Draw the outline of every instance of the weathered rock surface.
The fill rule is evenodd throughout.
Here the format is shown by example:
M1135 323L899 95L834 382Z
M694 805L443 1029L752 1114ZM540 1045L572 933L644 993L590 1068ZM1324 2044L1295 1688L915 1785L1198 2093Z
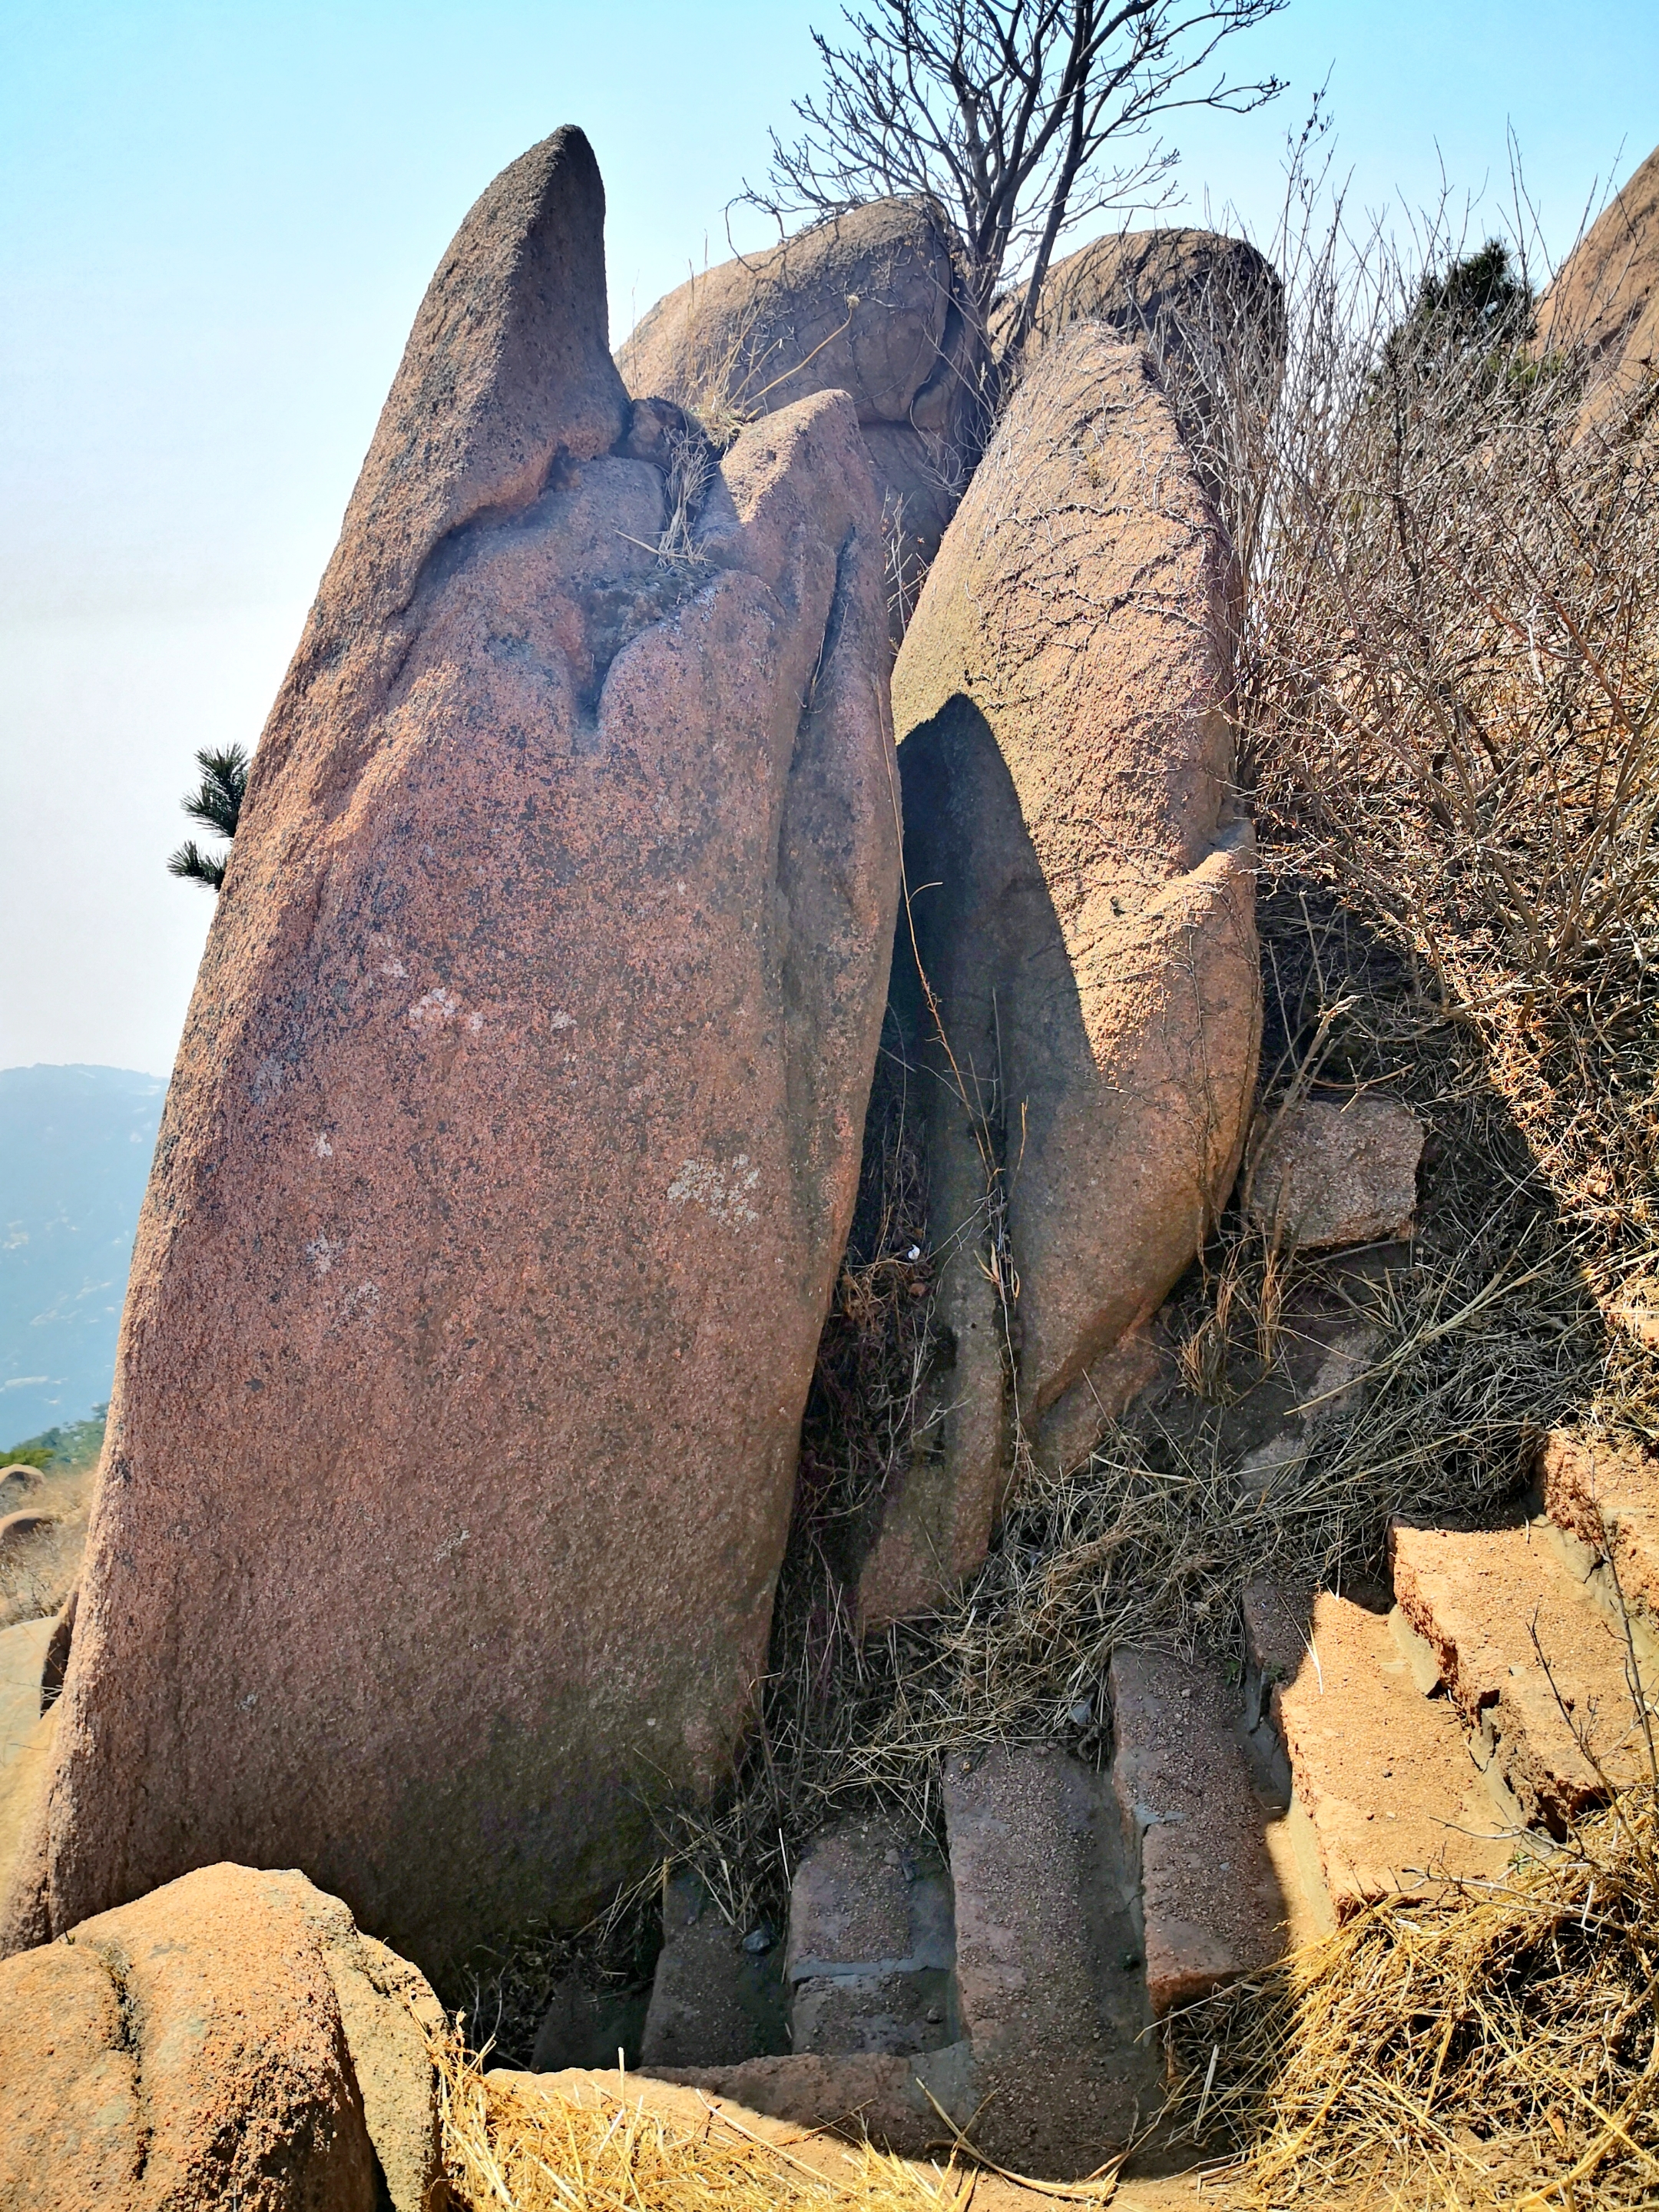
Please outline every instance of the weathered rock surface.
M1546 1824L1559 1832L1615 1789L1647 1778L1650 1770L1627 1650L1620 1633L1589 1603L1578 1578L1525 1523L1481 1531L1445 1530L1395 1522L1389 1530L1394 1583L1404 1616L1433 1650L1449 1691L1477 1740L1477 1755L1492 1758L1528 1824ZM1649 1698L1659 1682L1659 1669L1650 1668L1641 1688Z
M665 395L717 424L780 410L817 392L842 388L853 397L889 520L906 545L908 573L917 575L932 559L960 490L960 469L953 456L963 331L946 239L936 216L921 199L899 198L876 202L805 230L765 253L737 258L694 277L652 307L618 352L617 363L632 393Z
M927 1127L931 1247L940 1260L933 1315L940 1350L924 1446L886 1498L860 1589L866 1620L897 1617L933 1601L982 1558L1009 1468L1011 1356L1023 1423L1042 1452L1046 1431L1083 1450L1146 1370L1115 1355L1190 1260L1236 1167L1255 1079L1260 1022L1251 832L1233 805L1229 668L1231 552L1153 372L1139 351L1085 324L1053 346L1020 389L947 535L897 659L894 690L916 943L948 1044L940 1041L902 933L893 985ZM988 1200L988 1164L999 1170L1018 1298L1004 1308L991 1269L1013 1289Z
M1632 1443L1590 1439L1561 1431L1551 1432L1541 1449L1539 1469L1546 1510L1554 1524L1613 1565L1617 1586L1609 1592L1616 1612L1620 1596L1650 1634L1659 1628L1659 1458Z
M180 2212L236 2204L255 2212L368 2212L388 2201L397 2212L437 2212L448 2200L440 2160L435 2087L422 2030L441 2019L430 1990L407 1964L356 1931L345 1908L296 1875L222 1865L196 1872L133 1904L84 1922L67 1937L0 1963L0 2204L58 2212Z
M1614 422L1659 379L1659 149L1655 149L1634 173L1559 269L1540 303L1536 337L1541 349L1583 348L1589 356L1592 381L1583 418L1587 427Z
M941 2049L959 2038L951 1975L956 1948L951 1881L931 1846L880 1820L848 1820L817 1838L798 1867L792 1887L787 1972L790 1990L791 2048L797 2052L899 2055Z
M1221 456L1211 449L1230 434L1230 418L1241 405L1262 414L1271 406L1281 377L1288 333L1283 283L1269 261L1249 242L1201 229L1162 228L1103 236L1052 265L1042 288L1029 349L1040 352L1077 321L1100 320L1115 335L1144 346L1154 362L1191 447L1212 462Z
M565 131L505 171L466 220L424 302L308 627L260 748L171 1090L133 1264L105 1456L60 1714L37 1930L54 1932L217 1858L301 1865L431 1972L533 1914L579 1911L632 1863L645 1824L632 1788L706 1790L723 1776L763 1664L812 1355L851 1212L896 903L897 852L878 512L851 404L823 394L757 424L716 466L688 433L691 471L657 465L672 410L633 410L605 349L601 186L585 140Z
M1129 1873L1109 1780L1056 1749L1041 1747L946 1762L944 1796L956 1900L957 1996L981 2113L973 2135L1000 2162L1042 2175L1093 2172L1134 2133L1137 2115L1152 2109L1157 2075Z
M1162 1653L1121 1647L1112 1656L1109 1676L1114 1747L1112 1779L1133 1866L1139 1876L1145 1937L1146 1983L1152 2010L1158 2017L1222 1984L1264 1967L1285 1951L1291 1911L1267 1846L1267 1813L1259 1801L1238 1725L1241 1700L1213 1662L1184 1662Z
M966 2120L975 2110L973 2069L965 2043L918 2056L870 2053L825 2057L812 2053L778 2055L713 2067L653 2069L653 2081L690 2089L700 2097L740 2105L777 2121L809 2130L830 2129L868 2138L900 2156L927 2157L950 2139L937 2107Z
M1314 1099L1291 1109L1271 1133L1250 1176L1249 1214L1263 1230L1304 1250L1395 1240L1409 1234L1417 1205L1417 1176L1425 1142L1425 1127L1404 1104L1376 1095L1361 1095L1342 1104Z
M1419 1647L1397 1611L1391 1616L1329 1591L1308 1595L1257 1583L1244 1594L1246 1644L1259 1692L1288 1756L1297 1798L1310 1818L1331 1905L1339 1922L1390 1893L1433 1894L1449 1881L1492 1879L1501 1874L1511 1850L1499 1808L1484 1784L1449 1702L1427 1694L1434 1686L1433 1659Z

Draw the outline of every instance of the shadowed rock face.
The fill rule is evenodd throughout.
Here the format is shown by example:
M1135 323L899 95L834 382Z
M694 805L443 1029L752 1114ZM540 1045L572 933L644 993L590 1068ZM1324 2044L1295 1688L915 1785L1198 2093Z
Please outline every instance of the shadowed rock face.
M844 388L853 398L886 510L905 547L907 570L919 581L954 507L962 475L952 443L963 333L946 241L935 215L918 198L878 200L803 232L768 252L728 262L691 279L652 307L619 351L617 362L631 392L662 394L710 417L776 410L816 392Z
M939 1346L931 1430L885 1509L863 1571L861 1607L872 1622L920 1609L982 1559L1009 1468L1016 1407L1036 1449L1056 1460L1083 1456L1121 1395L1123 1346L1191 1258L1236 1167L1254 1084L1260 1024L1251 835L1232 808L1228 648L1231 554L1155 374L1141 354L1088 323L1054 343L1021 387L947 534L898 658L893 685L917 947L949 1042L940 1045L915 969L896 963L894 996L926 1102L931 1244L941 1255L933 1316ZM1005 1314L990 1277L987 1160L1001 1164L1017 1299Z
M1659 375L1659 153L1658 149L1640 166L1562 265L1540 304L1537 337L1541 349L1583 346L1589 356L1594 382L1582 418L1588 428L1613 422Z
M646 1817L633 1794L710 1789L726 1771L763 1664L805 1388L852 1203L896 903L897 839L877 508L851 404L824 394L766 419L718 464L674 408L631 406L605 349L601 186L581 135L563 131L503 173L466 220L426 298L306 635L262 744L172 1086L137 1244L37 1872L14 1901L14 1938L58 1930L216 1858L301 1868L433 1972L533 1913L577 1912L633 1863Z

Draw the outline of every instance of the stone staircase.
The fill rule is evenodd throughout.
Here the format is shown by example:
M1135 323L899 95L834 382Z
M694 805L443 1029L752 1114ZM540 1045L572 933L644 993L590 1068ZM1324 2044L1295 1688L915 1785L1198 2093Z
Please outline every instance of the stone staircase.
M1078 2177L1104 2165L1158 2108L1163 2074L1158 2023L1168 2013L1390 1894L1428 1895L1449 1882L1501 1881L1516 1853L1540 1848L1570 1820L1652 1770L1631 1688L1659 1692L1659 1462L1591 1450L1558 1437L1546 1449L1534 1509L1504 1527L1465 1530L1398 1526L1391 1533L1392 1590L1309 1593L1257 1585L1244 1601L1245 1668L1121 1650L1109 1671L1112 1760L1103 1772L1055 1743L951 1759L944 1780L945 1854L878 1819L845 1823L818 1838L794 1875L787 1941L744 1942L683 1883L672 1891L641 2056L645 2070L800 2124L851 2124L912 2155L949 2143L954 2125L994 2160L1030 2174Z

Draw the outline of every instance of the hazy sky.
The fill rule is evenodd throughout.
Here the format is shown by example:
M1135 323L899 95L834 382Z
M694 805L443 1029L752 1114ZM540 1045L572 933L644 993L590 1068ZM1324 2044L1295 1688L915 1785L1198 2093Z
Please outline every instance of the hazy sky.
M195 746L256 737L324 562L420 295L447 238L494 173L560 122L586 127L607 180L611 310L617 335L692 266L726 257L723 207L764 159L766 128L815 77L806 27L833 21L833 5L733 0L614 7L422 0L136 0L0 3L0 794L10 860L0 974L0 1065L88 1060L166 1073L181 1024L211 899L164 872ZM1279 106L1253 118L1176 118L1190 216L1231 203L1261 233L1278 204L1282 140L1325 76L1354 202L1375 208L1434 198L1442 175L1496 202L1507 187L1506 125L1516 131L1553 253L1568 246L1597 184L1624 178L1659 138L1659 9L1651 0L1582 0L1573 10L1522 0L1293 0L1285 15L1234 48L1235 63L1291 80Z

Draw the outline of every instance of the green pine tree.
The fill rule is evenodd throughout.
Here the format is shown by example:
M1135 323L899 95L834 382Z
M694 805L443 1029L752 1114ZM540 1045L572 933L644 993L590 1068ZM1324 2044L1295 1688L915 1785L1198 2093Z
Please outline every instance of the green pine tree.
M214 834L230 841L235 836L246 785L250 757L240 744L220 749L204 748L195 756L202 775L198 789L185 795L181 804L187 816ZM189 838L170 857L167 864L172 873L217 891L222 885L228 857L204 853L194 838Z

